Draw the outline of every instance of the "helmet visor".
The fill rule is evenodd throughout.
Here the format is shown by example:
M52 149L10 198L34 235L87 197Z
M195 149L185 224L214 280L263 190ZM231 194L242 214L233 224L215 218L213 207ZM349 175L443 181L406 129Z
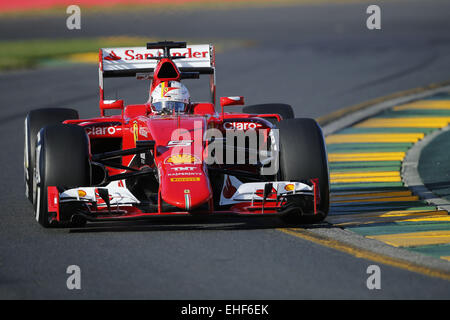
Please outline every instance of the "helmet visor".
M173 111L178 112L185 112L186 110L187 105L186 104L182 102L168 101L162 101L153 103L153 104L154 109L158 112L171 113L173 113Z

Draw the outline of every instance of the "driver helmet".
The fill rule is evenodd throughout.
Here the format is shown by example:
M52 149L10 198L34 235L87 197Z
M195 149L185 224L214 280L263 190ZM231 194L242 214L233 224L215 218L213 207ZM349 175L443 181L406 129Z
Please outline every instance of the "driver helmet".
M151 95L151 104L154 111L159 114L163 114L182 113L186 112L190 102L190 97L189 92L185 86L181 83L177 81L164 81L157 85L154 89Z

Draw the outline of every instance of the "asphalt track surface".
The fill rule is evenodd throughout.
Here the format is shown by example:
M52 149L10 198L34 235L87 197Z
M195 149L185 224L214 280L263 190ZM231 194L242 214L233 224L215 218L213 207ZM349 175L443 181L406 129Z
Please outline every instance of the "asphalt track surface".
M217 218L204 220L176 219L90 226L84 229L45 230L35 222L31 206L24 197L23 176L23 122L27 110L48 106L77 107L82 117L98 115L98 75L96 66L69 66L0 74L0 85L2 112L0 119L1 180L0 189L1 218L0 229L0 298L53 299L89 298L108 299L343 299L351 298L372 299L450 299L450 282L381 264L382 290L368 290L366 286L366 268L373 263L281 232L277 228L285 226L276 219ZM365 28L366 4L310 6L172 13L158 15L142 12L127 16L107 14L83 17L82 31L70 32L65 29L65 18L28 18L22 21L3 19L0 23L0 39L119 35L146 35L174 40L193 39L216 41L227 40L253 40L252 46L230 48L217 55L218 95L245 95L248 103L283 102L292 104L297 117L318 117L347 106L398 91L450 79L450 21L448 17L450 3L442 1L382 3L382 31L370 31ZM110 88L129 103L145 100L145 85L112 83ZM82 278L82 290L67 290L66 285L68 265L80 265ZM201 96L200 83L189 85L194 96Z

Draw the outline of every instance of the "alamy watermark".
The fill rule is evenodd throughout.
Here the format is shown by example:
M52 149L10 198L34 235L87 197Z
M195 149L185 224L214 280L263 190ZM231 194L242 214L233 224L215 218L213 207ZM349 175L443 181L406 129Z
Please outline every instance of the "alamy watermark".
M79 266L77 265L69 265L66 270L66 273L70 275L67 279L66 281L66 285L69 290L80 290L81 288L81 270Z
M80 30L81 28L81 10L79 6L77 5L71 5L66 8L66 13L70 15L69 16L66 20L66 27L70 30Z
M381 8L377 5L371 5L367 7L366 12L369 16L366 21L366 25L369 30L380 30L381 28Z
M379 266L377 265L371 265L367 267L366 273L370 275L367 279L366 281L366 285L369 290L380 289L381 289L381 270Z
M216 128L210 128L203 131L203 121L194 121L194 130L188 130L183 128L179 128L173 131L169 142L166 147L170 149L170 157L166 158L166 163L173 164L190 164L203 162L208 165L216 164L221 165L232 165L236 164L241 165L259 165L261 168L261 175L273 175L277 174L279 166L279 130L274 128L262 128L258 130L255 128L247 128L247 130L236 130L232 128L225 129L227 122L224 126L224 132ZM203 159L198 159L200 154Z

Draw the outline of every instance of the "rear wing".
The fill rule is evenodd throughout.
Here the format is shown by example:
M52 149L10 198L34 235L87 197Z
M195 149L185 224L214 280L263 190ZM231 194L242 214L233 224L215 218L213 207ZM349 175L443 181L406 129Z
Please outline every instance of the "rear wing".
M99 75L100 97L102 103L104 96L104 78L113 77L134 77L140 74L153 72L158 62L157 57L162 57L164 53L164 49L148 49L145 47L130 47L126 48L104 48L99 50ZM184 48L173 48L170 52L172 57L185 57L172 60L181 72L197 72L200 74L210 74L211 95L212 103L215 104L215 87L216 83L215 74L215 49L213 45L209 44L201 44L199 45L188 45Z

